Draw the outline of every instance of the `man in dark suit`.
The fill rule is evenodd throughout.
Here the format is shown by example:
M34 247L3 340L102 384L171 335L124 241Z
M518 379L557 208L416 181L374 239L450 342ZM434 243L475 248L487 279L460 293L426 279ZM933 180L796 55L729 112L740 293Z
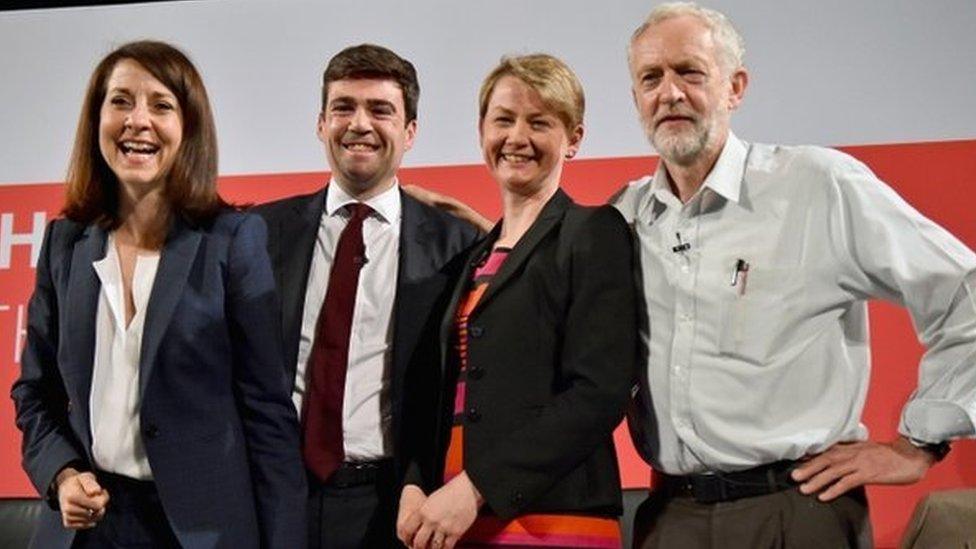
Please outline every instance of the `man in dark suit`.
M431 353L434 347L419 342L438 300L444 300L450 260L475 240L477 233L468 225L402 194L395 175L404 153L412 147L417 128L416 111L419 87L413 65L386 48L368 44L347 48L331 59L324 73L318 131L333 173L329 184L313 194L285 199L255 208L268 222L270 251L281 302L282 325L287 367L294 380L293 398L302 416L303 454L309 475L309 547L382 547L394 544L394 521L400 465L396 458L405 438L401 425L407 364L417 353ZM436 357L415 362L436 367Z

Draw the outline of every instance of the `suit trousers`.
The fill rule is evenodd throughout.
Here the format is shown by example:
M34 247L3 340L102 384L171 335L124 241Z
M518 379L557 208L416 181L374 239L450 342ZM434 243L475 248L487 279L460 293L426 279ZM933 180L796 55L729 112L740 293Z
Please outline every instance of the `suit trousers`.
M395 533L396 510L399 497L392 466L382 469L373 481L349 483L331 481L323 483L309 472L308 479L309 487L308 512L309 549L380 549L400 546Z
M98 471L96 476L101 486L108 492L110 499L105 515L94 528L80 531L75 537L72 547L76 549L101 549L140 548L179 549L180 545L170 526L153 482L137 480L122 476Z
M848 548L873 548L873 539L864 489L859 487L830 502L821 502L814 496L804 495L793 487L776 493L717 503L698 503L690 495L668 495L659 490L653 490L637 510L634 522L633 549L683 548L688 549L721 547L732 549L786 548L791 549Z

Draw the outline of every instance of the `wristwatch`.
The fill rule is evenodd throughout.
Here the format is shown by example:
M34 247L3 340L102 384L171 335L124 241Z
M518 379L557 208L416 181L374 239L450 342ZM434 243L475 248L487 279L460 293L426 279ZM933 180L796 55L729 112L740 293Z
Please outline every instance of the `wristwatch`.
M937 462L942 461L949 452L951 448L948 441L944 441L937 443L931 443L912 438L908 438L909 442L915 447L925 451L932 455L936 463Z

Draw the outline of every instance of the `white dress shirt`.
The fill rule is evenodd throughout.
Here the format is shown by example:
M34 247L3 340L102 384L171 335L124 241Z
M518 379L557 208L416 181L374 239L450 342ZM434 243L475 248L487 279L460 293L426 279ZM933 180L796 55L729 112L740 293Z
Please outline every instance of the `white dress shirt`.
M92 264L101 282L101 287L96 316L96 336L92 384L89 403L92 435L92 453L96 467L102 470L141 480L152 480L152 473L141 438L140 425L139 360L147 306L159 263L159 254L137 256L131 287L136 312L127 327L125 323L125 302L120 262L113 233L108 236L106 257Z
M395 181L391 188L364 202L374 210L364 221L362 228L367 260L360 272L353 314L343 404L343 441L346 461L368 461L390 456L392 452L391 429L391 405L389 395L393 328L392 313L396 292L401 212L401 199L398 185ZM308 360L312 350L317 322L325 297L336 246L350 215L344 206L357 202L333 180L327 187L324 211L322 215L311 262L305 300L293 399L300 414L306 386Z
M936 442L973 434L976 417L976 255L952 235L917 212L858 161L833 149L746 144L730 134L718 161L695 196L683 205L671 191L663 161L655 175L631 183L615 204L633 225L638 242L649 331L641 334L648 351L647 376L639 393L634 435L637 448L655 468L671 474L737 470L825 450L836 442L866 439L867 431L861 420L871 369L867 299L881 298L907 307L926 352L921 362L918 387L903 410L899 432L920 441Z

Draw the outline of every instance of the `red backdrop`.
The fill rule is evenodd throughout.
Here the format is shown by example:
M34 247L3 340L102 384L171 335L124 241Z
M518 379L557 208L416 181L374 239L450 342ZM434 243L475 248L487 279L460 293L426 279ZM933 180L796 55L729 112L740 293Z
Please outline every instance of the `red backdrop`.
M976 172L976 140L949 142L851 147L843 149L866 163L920 211L948 229L973 249L976 245L976 195L968 189ZM38 253L45 220L54 216L62 200L62 186L49 184L0 185L0 386L8 390L19 371L19 355L23 340L27 305L33 282L32 254ZM901 406L915 386L920 348L907 313L885 302L871 305L873 372L864 419L874 439L885 440L894 437ZM953 452L919 484L903 487L870 487L869 492L876 542L881 547L895 546L919 497L933 490L964 486L976 487L976 441L955 443ZM649 157L575 160L564 171L564 187L579 203L600 204L623 183L653 171L657 160ZM413 168L401 170L400 182L417 184L458 197L492 218L501 212L496 189L482 165ZM231 176L221 177L221 192L232 201L255 203L317 189L329 176L326 172ZM20 468L20 435L14 425L12 401L0 399L0 497L35 495ZM647 486L650 470L634 452L624 427L616 432L624 487Z

